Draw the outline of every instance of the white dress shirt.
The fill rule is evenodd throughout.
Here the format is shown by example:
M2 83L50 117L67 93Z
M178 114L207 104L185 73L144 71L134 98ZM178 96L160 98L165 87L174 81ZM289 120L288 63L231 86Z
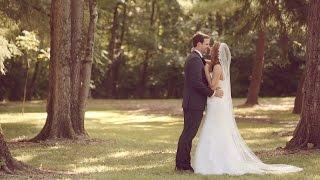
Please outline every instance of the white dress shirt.
M199 54L202 59L203 57L203 56L201 52L196 49L193 50L195 51Z

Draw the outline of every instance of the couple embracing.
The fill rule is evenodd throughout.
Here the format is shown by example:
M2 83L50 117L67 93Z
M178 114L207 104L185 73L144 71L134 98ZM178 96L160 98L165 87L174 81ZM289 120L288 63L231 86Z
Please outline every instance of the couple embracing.
M246 144L239 132L233 113L233 108L231 95L230 72L231 54L229 48L226 43L215 42L211 48L209 45L210 37L202 33L197 33L192 38L193 48L191 53L187 58L184 70L184 90L183 101L184 125L183 130L179 139L176 157L176 170L180 172L187 172L203 174L219 174L240 175L249 173L254 174L277 173L285 173L302 171L302 169L294 166L279 164L264 164L250 149ZM202 120L203 119L203 124L199 136L199 141L196 148L192 163L190 154L192 146L192 140L196 135ZM203 55L210 47L210 60L203 59ZM202 117L205 110L205 117Z

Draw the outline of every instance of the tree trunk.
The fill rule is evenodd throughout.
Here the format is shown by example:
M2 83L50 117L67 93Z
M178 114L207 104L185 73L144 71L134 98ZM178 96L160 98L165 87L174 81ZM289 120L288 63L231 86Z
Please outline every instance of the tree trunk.
M166 98L173 98L174 96L174 92L175 90L174 81L175 83L174 79L170 79L168 80L167 91Z
M27 100L31 101L35 94L35 92L37 79L39 74L41 74L42 69L43 70L40 65L41 65L41 60L37 60L35 64L34 72L32 76L31 81L28 88L27 99ZM44 44L45 38L43 34L40 34L39 37L40 42L40 46L38 47L43 48L44 48Z
M0 102L4 101L5 97L5 91L7 91L3 88L5 87L5 83L6 81L2 78L4 77L0 76ZM1 71L0 73L1 75Z
M79 127L77 128L86 134L85 132L84 125L85 111L86 103L90 88L90 84L92 65L93 54L94 42L94 36L95 28L98 16L97 9L97 4L96 0L89 0L90 21L89 24L87 38L87 42L86 49L85 58L82 64L81 74L82 80L82 85L80 89L79 104L80 119L78 120L81 122Z
M24 91L23 95L22 110L22 115L24 114L24 110L26 98L27 92L27 87L29 75L29 61L27 58L26 76L25 79Z
M119 6L122 4L118 3L117 4L114 9L113 16L112 26L111 31L111 36L109 41L108 52L108 56L110 63L108 66L108 70L106 74L107 75L106 80L106 87L107 97L110 98L114 98L116 95L116 89L115 70L115 51L116 47L117 32L119 24L119 19L118 21L119 15Z
M258 104L258 97L262 80L263 69L264 61L265 41L265 31L261 30L258 34L258 39L256 47L256 57L254 61L252 69L252 73L250 77L250 83L248 91L246 105L253 105Z
M298 88L296 94L294 105L293 111L292 113L296 114L300 114L302 109L303 91L302 93L303 86L305 79L305 73L303 73L299 81Z
M71 0L71 67L70 65L71 71L71 95L72 97L70 102L71 112L71 119L73 128L76 134L81 136L87 134L84 132L83 123L85 122L80 121L79 100L81 82L80 75L81 62L82 42L82 29L83 21L84 7L83 0Z
M34 92L36 84L37 77L39 72L40 61L37 61L35 65L34 73L33 73L31 81L28 87L29 87L28 90L27 94L26 99L30 101L34 95Z
M303 86L303 102L302 109L301 118L294 132L293 137L286 145L286 149L300 149L308 147L313 147L320 148L320 83L320 37L319 33L320 27L320 16L319 12L320 6L320 0L310 0L309 5L309 11L307 23L308 27L308 36L306 56L307 63L306 68L306 75L305 82Z
M171 72L173 72L168 75L168 79L166 80L167 84L167 91L166 98L174 98L175 96L175 88L176 90L175 82L177 81L177 77L173 74L174 72L178 72L179 71L175 64L174 63L170 65L172 66L170 67L169 67Z
M70 51L71 45L70 4L71 6L70 0L54 0L51 4L51 48L49 92L47 107L47 119L45 125L41 131L36 137L31 140L35 141L60 138L67 138L72 139L76 138L76 134L72 127L70 105L71 92L70 73L70 64L71 58Z
M280 56L282 61L288 61L289 59L289 38L287 33L286 30L282 30L285 31L281 33L279 41L279 44L281 48L281 56Z
M150 51L148 50L147 49L144 60L140 67L140 71L139 75L140 79L137 87L137 95L139 98L143 98L145 95L146 86L147 78L147 74L148 64L149 64L148 62L151 56L150 55Z
M29 167L26 166L26 165L19 161L13 158L5 141L4 137L2 133L1 126L0 129L0 173L14 174L18 171L24 171L28 169Z
M139 78L140 76L139 82L137 88L137 95L139 98L143 98L144 97L146 88L148 71L149 60L151 57L151 52L150 50L146 50L144 59L141 65L140 64L140 69ZM152 30L154 25L155 19L155 14L156 2L157 1L153 0L151 6L150 24L150 29Z
M115 52L116 53L114 59L112 71L112 78L113 78L112 82L111 91L112 97L117 98L118 98L118 87L117 89L119 77L119 72L122 60L123 60L123 53L121 47L123 42L124 36L126 29L127 8L127 7L126 3L123 3L123 17L121 25L121 31L119 39L117 40Z

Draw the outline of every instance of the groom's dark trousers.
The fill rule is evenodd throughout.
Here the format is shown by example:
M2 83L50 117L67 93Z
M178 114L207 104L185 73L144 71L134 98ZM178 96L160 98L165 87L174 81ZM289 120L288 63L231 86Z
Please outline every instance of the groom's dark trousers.
M201 123L201 120L203 116L203 112L205 108L207 99L208 96L212 96L214 92L208 87L208 83L205 76L204 67L205 62L198 53L194 51L187 58L184 70L184 81L183 104L182 104L184 115L184 125L183 130L179 139L176 157L176 167L179 169L191 169L191 165L190 162L191 158L190 154L192 146L192 141L196 134Z
M201 123L201 120L203 116L203 110L189 110L185 109L183 110L184 114L184 125L182 133L179 139L177 153L176 162L176 166L179 168L184 169L188 169L191 167L190 162L191 158L190 154L192 146L192 141L196 134Z

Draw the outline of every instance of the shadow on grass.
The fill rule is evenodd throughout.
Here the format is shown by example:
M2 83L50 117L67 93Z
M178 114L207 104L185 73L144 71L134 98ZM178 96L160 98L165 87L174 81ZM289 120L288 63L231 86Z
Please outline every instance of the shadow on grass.
M112 102L97 101L97 104L89 107L90 111L87 114L85 126L90 136L95 139L101 139L97 142L87 143L76 143L65 141L46 144L17 145L11 144L11 148L15 157L22 161L30 164L36 167L41 167L45 169L68 171L76 173L79 178L108 179L133 179L145 177L147 179L232 179L237 177L225 176L216 176L184 175L178 174L173 171L175 156L176 144L182 129L183 120L182 116L174 117L162 114L146 113L139 110L121 110L111 111L109 106ZM248 144L254 152L267 151L271 151L278 147L283 145L287 140L288 136L281 136L278 133L286 129L287 123L281 123L282 119L272 123L254 119L252 119L257 121L250 121L251 116L246 119L238 120L238 125L241 133ZM249 175L242 176L238 179L271 179L283 177L296 178L302 179L309 176L305 173L315 174L313 168L320 169L319 165L317 165L319 154L303 155L282 155L272 156L261 154L262 160L269 163L283 163L297 165L307 169L303 172L294 175L278 176L265 175L267 176ZM9 119L6 119L3 128L9 139L16 138L23 135L27 137L32 137L40 131L45 121L33 121L29 118L25 121L8 123ZM125 103L138 108L143 109L155 101L142 101L141 106L135 101L118 101L119 106ZM259 112L259 108L255 110L247 110L249 116ZM280 107L276 107L271 113L277 112L288 113L287 110L275 109ZM173 107L180 108L178 101L170 101ZM156 111L155 106L151 106L152 111ZM197 144L197 137L193 143ZM262 112L266 109L260 109ZM162 103L165 101L157 101Z
M1 123L2 128L4 132L5 138L9 140L9 141L14 139L17 140L32 138L33 137L39 133L42 127L42 125L29 123L21 123L23 122L16 123L12 122L14 123Z

